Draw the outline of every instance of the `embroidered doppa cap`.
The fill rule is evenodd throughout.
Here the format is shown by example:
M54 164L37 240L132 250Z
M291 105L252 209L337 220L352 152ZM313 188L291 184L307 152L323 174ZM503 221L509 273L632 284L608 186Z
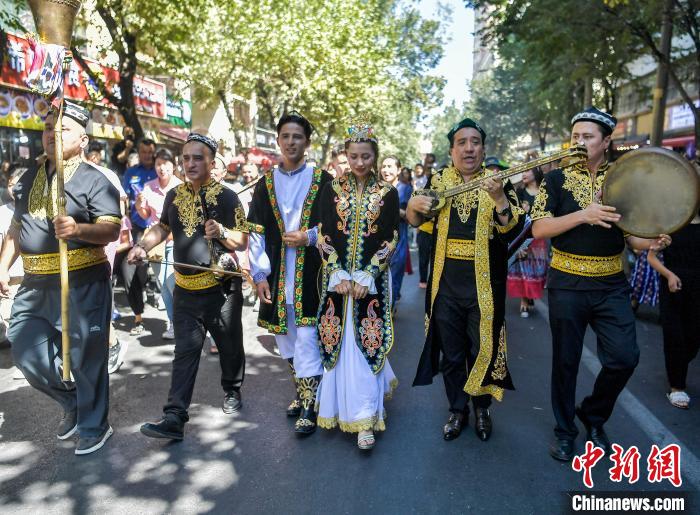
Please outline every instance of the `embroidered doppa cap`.
M218 146L217 142L213 139L205 135L195 132L191 132L188 136L186 142L194 141L202 143L209 147L216 156L218 150Z
M607 113L603 112L592 106L577 114L572 118L571 123L572 127L577 121L590 121L599 125L606 130L606 135L610 134L614 131L617 124L617 119L613 116Z
M480 134L482 138L482 144L485 144L487 134L484 130L477 122L470 118L464 118L463 120L453 126L448 133L447 137L451 145L453 145L453 140L456 133L460 130L464 128L473 128L477 130Z
M355 118L346 129L346 133L345 142L354 142L371 141L378 143L376 135L367 115L363 114Z
M82 127L86 128L88 123L90 119L90 111L83 107L77 104L70 102L66 100L64 103L64 108L63 115L72 119L79 123Z

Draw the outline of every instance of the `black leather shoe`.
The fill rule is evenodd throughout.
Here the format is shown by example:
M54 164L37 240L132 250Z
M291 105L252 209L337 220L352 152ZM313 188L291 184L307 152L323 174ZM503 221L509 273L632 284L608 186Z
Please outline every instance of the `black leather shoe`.
M475 432L479 439L483 441L487 441L490 437L492 432L492 423L490 415L488 408L476 408Z
M574 441L569 439L555 438L555 440L551 443L549 451L550 455L555 459L561 461L569 461L573 458L574 452Z
M242 408L242 403L240 391L231 391L226 394L223 402L222 409L225 414L232 414L238 411Z
M460 436L463 426L467 425L468 421L468 414L464 413L452 413L449 418L443 429L443 434L444 440L449 441L453 440Z
M178 416L171 414L165 414L159 422L143 424L140 429L141 433L147 437L169 439L181 441L184 436L184 424Z
M603 427L601 426L592 426L579 406L575 411L577 416L584 426L587 432L586 439L592 441L595 446L601 448L605 453L605 455L610 455L612 452L612 448L611 443Z

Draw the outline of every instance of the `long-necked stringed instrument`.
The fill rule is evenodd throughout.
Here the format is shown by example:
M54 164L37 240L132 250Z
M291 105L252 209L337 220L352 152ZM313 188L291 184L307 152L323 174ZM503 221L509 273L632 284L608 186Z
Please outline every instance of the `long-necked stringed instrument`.
M504 179L543 165L562 160L564 161L563 166L570 166L577 163L586 161L587 157L587 152L585 146L581 145L577 145L522 164L490 175L484 175L454 187L443 189L438 188L418 190L413 193L413 196L420 195L432 197L433 204L431 210L431 214L435 214L444 207L446 199L481 187L486 179Z

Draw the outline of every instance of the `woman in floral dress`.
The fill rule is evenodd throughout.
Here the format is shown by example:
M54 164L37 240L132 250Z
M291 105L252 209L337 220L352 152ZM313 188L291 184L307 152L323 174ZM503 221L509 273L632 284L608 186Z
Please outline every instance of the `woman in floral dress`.
M398 240L399 202L397 190L379 178L377 171L378 144L372 128L368 123L358 122L347 130L345 147L351 172L325 186L321 194L321 220L318 245L323 260L322 291L318 322L319 345L324 371L318 394L318 426L328 429L337 427L346 432L358 433L357 447L364 450L373 448L375 441L374 432L385 430L384 398L389 397L397 381L386 357L395 342L391 309L391 276L388 268Z

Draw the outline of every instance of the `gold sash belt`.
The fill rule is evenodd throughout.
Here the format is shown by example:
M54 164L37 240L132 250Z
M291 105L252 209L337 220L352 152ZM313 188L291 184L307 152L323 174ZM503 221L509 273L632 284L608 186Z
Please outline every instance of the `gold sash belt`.
M622 271L622 254L604 257L592 256L583 256L567 253L552 247L553 254L551 263L551 267L558 270L576 275L590 277L600 277L612 275Z
M21 253L25 273L43 275L60 273L59 257L59 253L39 254L29 254ZM83 269L100 263L107 262L107 257L103 247L85 247L68 251L68 267L69 271L73 271Z
M474 240L448 239L447 242L446 253L446 257L450 259L465 260L474 260L475 256L475 244Z
M184 289L193 291L211 288L220 284L212 272L204 272L190 275L182 274L176 271L175 272L175 281L177 285Z

